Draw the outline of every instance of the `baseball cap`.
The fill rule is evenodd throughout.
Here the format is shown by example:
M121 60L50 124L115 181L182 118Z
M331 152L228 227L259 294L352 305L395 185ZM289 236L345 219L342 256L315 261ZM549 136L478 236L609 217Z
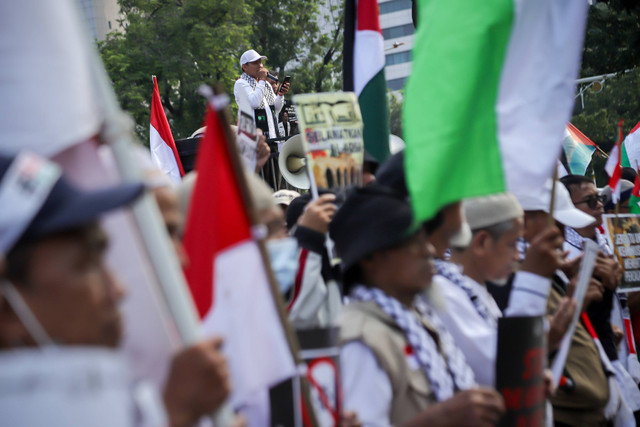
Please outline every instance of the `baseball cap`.
M240 62L241 68L244 64L248 63L253 62L259 59L267 59L267 57L259 54L254 50L252 49L247 51L246 51L241 55Z
M283 189L278 191L273 194L273 198L276 204L281 205L289 206L292 200L300 196L300 195L297 191Z
M505 192L491 195L467 199L463 201L463 207L465 216L471 230L476 230L487 227L518 218L523 216L523 210L514 195Z
M553 216L555 220L567 226L574 228L583 228L595 223L595 218L576 208L572 202L570 195L566 187L561 182L556 182L554 211ZM532 192L522 192L522 194L516 193L517 198L524 211L543 211L549 213L551 196L552 179L549 179L544 186Z
M89 224L97 219L99 215L130 203L142 193L144 186L140 183L132 183L122 184L115 187L88 192L77 189L65 179L59 166L37 155L23 152L14 157L0 156L0 206L4 207L0 213L0 251L7 253L19 240L26 239L31 240L44 237L55 232Z

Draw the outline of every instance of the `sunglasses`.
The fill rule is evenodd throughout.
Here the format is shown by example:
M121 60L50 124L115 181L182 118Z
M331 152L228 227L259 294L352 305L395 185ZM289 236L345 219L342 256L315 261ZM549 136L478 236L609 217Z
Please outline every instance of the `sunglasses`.
M590 209L596 209L598 205L598 203L602 203L604 206L605 200L605 196L599 195L595 195L587 198L581 201L575 203L575 205L586 203Z

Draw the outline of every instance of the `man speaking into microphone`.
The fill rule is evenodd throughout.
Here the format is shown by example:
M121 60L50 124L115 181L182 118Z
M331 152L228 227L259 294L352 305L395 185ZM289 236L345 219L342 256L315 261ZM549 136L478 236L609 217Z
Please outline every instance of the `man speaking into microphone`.
M236 82L234 88L234 96L239 107L253 110L256 122L256 126L261 129L270 138L280 137L276 120L276 111L280 110L284 103L284 96L288 91L289 87L289 83L284 83L277 94L274 91L270 84L265 83L269 74L267 69L262 65L262 60L268 57L259 55L255 50L251 49L243 53L240 59L240 64L243 72L240 78ZM241 105L240 91L244 91L250 105L245 107Z

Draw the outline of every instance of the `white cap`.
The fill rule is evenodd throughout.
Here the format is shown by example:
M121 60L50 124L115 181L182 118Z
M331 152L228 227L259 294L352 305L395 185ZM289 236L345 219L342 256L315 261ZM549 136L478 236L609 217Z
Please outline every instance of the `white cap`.
M254 50L252 49L243 53L240 59L240 64L241 66L247 63L253 62L260 59L267 59L267 57L259 54Z
M298 192L292 190L288 190L284 189L278 191L273 194L273 198L276 204L280 204L288 206L292 200L300 196Z
M556 220L565 225L574 228L584 228L596 222L595 218L576 208L572 202L569 192L562 183L556 182L555 204L553 216ZM544 186L536 191L523 194L515 194L524 211L540 211L549 212L550 207L552 180L549 179Z
M501 193L491 195L466 199L462 202L467 222L472 231L487 227L518 218L523 216L523 210L519 204L517 199L510 193Z

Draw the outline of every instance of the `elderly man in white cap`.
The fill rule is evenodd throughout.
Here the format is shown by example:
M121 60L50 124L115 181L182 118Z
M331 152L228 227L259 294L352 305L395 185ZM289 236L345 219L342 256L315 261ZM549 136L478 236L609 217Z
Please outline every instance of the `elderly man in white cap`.
M289 87L289 83L283 84L278 94L275 94L270 84L266 83L268 71L261 62L268 57L259 54L253 48L243 53L240 59L240 65L243 72L240 78L236 82L234 88L234 96L240 110L253 110L257 127L261 129L270 138L274 138L278 137L277 115L284 105L284 96L288 91Z
M523 233L523 211L515 197L508 193L468 199L463 202L464 213L473 235L465 247L456 247L455 240L451 255L451 263L443 264L434 279L444 298L445 304L440 314L444 323L466 356L478 382L484 385L493 385L495 381L495 366L497 342L497 320L503 315L486 286L487 281L505 283L512 274L519 257L517 244ZM505 316L536 316L545 315L551 275L562 260L555 250L561 248L563 240L559 230L546 231L513 279L513 286Z

